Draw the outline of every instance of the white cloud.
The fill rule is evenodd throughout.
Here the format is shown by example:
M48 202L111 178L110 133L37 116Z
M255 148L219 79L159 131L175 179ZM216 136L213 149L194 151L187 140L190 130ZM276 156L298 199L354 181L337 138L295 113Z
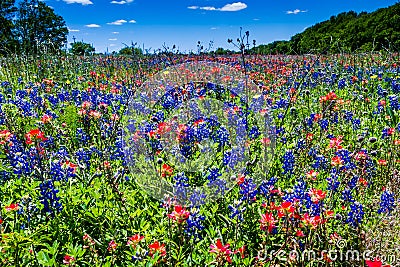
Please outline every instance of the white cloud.
M111 44L108 46L112 47L116 46L116 44Z
M85 5L90 5L94 3L89 0L62 0L68 4L73 4L73 3Z
M227 4L219 10L222 11L237 11L247 8L247 5L245 3L239 2L235 2L237 3Z
M189 6L188 9L196 10L197 9L209 11L226 11L230 12L237 11L247 8L247 6L245 3L239 2L234 2L236 3L227 4L221 8L217 8L212 6L205 6L201 7L197 6Z
M115 1L115 0L110 2L113 4L117 4L121 5L131 3L134 1L132 0L127 0Z
M214 11L217 9L214 7L208 6L204 6L206 7L200 7L201 10Z
M259 21L261 19L257 18L254 18L253 21Z
M122 19L118 20L117 20L113 22L107 23L109 25L122 25L127 22L126 20Z
M296 10L290 10L286 11L286 14L294 14L295 15L299 13L304 13L308 11L306 10L294 9Z
M92 28L97 28L102 27L100 25L96 24L89 24L84 26L87 26L85 27Z
M119 32L118 32L114 31L116 32L112 32L112 34L119 34Z
M213 30L217 30L219 28L215 27L213 27L209 29Z
M136 23L136 20L130 20L129 23Z
M71 32L78 32L81 30L76 29L72 29L68 28L68 31Z
M117 38L109 38L111 39L107 39L110 41L117 41Z

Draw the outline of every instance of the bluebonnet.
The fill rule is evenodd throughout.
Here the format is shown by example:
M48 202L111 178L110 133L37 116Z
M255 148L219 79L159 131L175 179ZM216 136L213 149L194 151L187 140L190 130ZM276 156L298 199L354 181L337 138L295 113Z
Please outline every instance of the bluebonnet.
M69 168L64 168L61 163L62 162L56 161L50 163L50 171L49 173L53 181L63 181L67 182L69 178L75 177L76 176L72 168L68 167Z
M188 197L187 196L189 184L189 179L186 177L184 173L178 173L173 177L175 182L174 191L177 198L180 199L184 200Z
M335 191L339 188L340 182L338 180L337 170L336 169L332 169L330 176L326 178L326 179L328 183L327 190Z
M360 129L361 124L361 120L358 118L354 118L352 121L353 130L357 130Z
M78 141L82 143L86 143L90 140L90 136L86 134L84 130L81 128L77 128L76 131L76 137Z
M59 202L60 198L56 196L59 191L60 190L55 189L52 180L44 180L40 185L40 191L41 197L40 195L39 199L43 205L43 207L42 211L43 211L50 214L50 215L54 217L56 213L61 211L62 209L62 204Z
M199 190L194 190L189 198L191 208L192 207L198 207L204 204L205 202L206 195L202 192Z
M283 174L289 174L289 175L293 174L293 172L295 165L295 157L292 151L290 150L284 154L284 155L281 160L283 164L282 166L283 170Z
M390 96L389 97L390 108L395 111L400 110L400 105L398 100L398 96L396 95L392 95Z
M318 123L322 130L327 130L329 125L329 121L326 119L320 119Z
M316 155L315 157L315 161L312 165L313 168L316 169L324 169L328 168L328 160L322 155Z
M346 189L342 191L342 194L341 199L344 201L350 202L354 202L354 200L352 194L352 190L351 192L350 188L346 188Z
M263 107L264 102L264 98L261 94L259 97L254 97L253 96L252 101L250 105L250 109L254 111L255 112L259 112Z
M352 157L351 152L345 149L341 149L335 152L336 157L337 156L339 156L342 161L344 166L341 167L341 170L346 170L353 169L357 166L352 162Z
M205 216L201 215L199 211L197 210L192 210L187 220L186 221L187 225L186 223L185 233L196 240L197 239L202 239L201 233L200 233L204 228L203 224L201 223L205 220Z
M11 173L7 171L3 170L1 170L0 173L0 185L9 180L11 176Z
M246 139L247 133L247 122L245 118L239 118L237 121L235 129L236 131L236 138L239 143Z
M257 126L253 126L250 130L249 133L249 137L252 139L256 139L260 134L259 130Z
M255 184L251 178L245 178L243 182L239 185L240 189L241 190L239 192L242 196L240 200L245 201L254 201L256 196L258 193L257 185Z
M355 228L359 226L362 221L364 214L363 208L362 204L355 202L351 204L350 209L351 209L348 214L346 221L348 224Z
M270 196L270 191L274 188L276 183L279 180L275 177L271 177L268 181L263 181L259 187L259 192L265 196L265 197L269 198Z
M304 180L300 179L294 186L293 189L290 189L285 191L285 195L281 198L285 201L293 202L296 200L300 200L300 201L309 199L309 197L307 193L306 192L307 186Z
M343 89L346 85L346 80L344 79L340 79L338 82L338 87L339 89Z
M84 148L79 148L76 152L75 154L78 159L79 162L84 164L89 170L90 167L90 161L92 154L93 153L89 150L85 150Z
M306 148L306 143L304 139L299 139L296 145L296 149L301 150Z
M394 194L389 192L385 190L382 194L380 200L381 200L380 204L380 208L378 209L378 213L386 213L390 215L393 210L394 210L395 206L395 201Z
M391 131L390 128L384 128L382 131L381 139L384 139L391 136L393 134L389 131Z
M243 201L235 201L234 204L228 206L229 211L230 209L231 214L228 216L233 219L233 218L237 217L239 219L237 220L243 221L243 213L246 209L246 207L241 207Z

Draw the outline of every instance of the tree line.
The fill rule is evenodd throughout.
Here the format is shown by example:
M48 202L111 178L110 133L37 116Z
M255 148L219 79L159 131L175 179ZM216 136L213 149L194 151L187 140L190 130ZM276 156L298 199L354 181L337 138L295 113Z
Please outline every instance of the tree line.
M365 12L357 13L353 11L341 13L335 16L331 16L329 20L316 24L293 36L287 41L276 41L269 44L256 46L251 52L265 54L295 54L318 53L341 53L381 51L383 50L399 52L400 46L400 2L386 8L382 8L370 13Z
M251 53L264 54L289 54L359 52L365 52L385 50L394 51L400 51L400 2L386 8L382 8L372 13L362 12L358 14L354 11L344 12L332 17L328 20L314 25L295 35L289 40L278 41L253 47L246 50ZM0 0L0 55L21 54L55 53L67 47L67 41L68 29L63 18L44 2L39 0L20 0L17 5L15 0ZM70 52L77 55L86 55L94 53L95 48L91 45L81 41L72 43ZM122 48L119 54L124 55L142 55L143 51L139 48L133 46ZM207 51L217 55L227 55L235 52L218 47L215 51Z

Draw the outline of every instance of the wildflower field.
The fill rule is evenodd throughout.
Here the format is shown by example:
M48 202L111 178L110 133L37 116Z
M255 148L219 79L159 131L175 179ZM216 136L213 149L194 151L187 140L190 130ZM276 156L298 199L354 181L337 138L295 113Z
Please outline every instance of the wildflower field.
M235 55L222 57L199 55L156 55L136 57L95 56L91 57L50 56L1 58L0 66L0 266L396 266L399 258L400 227L399 222L400 148L400 54L384 53L288 56Z

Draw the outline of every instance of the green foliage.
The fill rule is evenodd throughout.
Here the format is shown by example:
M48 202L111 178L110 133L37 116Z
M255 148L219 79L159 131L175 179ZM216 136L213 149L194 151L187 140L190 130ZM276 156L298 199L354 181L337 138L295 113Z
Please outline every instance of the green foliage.
M332 17L326 21L318 23L295 35L288 41L278 41L265 45L258 46L252 49L253 52L264 54L291 54L322 53L324 54L329 53L354 52L366 52L386 50L395 51L399 51L400 45L400 2L387 8L382 8L372 13L362 12L358 14L354 11L344 12Z
M54 13L54 10L41 1L35 0L24 0L19 5L16 23L15 24L15 31L19 41L21 50L26 53L30 53L36 54L40 52L50 51L51 52L59 51L65 44L68 31L64 19L60 16Z
M88 55L92 54L95 50L95 48L91 45L82 41L77 42L71 43L71 47L70 52L75 55L79 55L81 56Z
M120 55L130 56L135 55L143 55L143 51L139 48L135 47L125 47L121 49L118 53Z
M13 28L13 24L12 19L16 10L14 6L15 0L2 0L0 3L0 23L1 27L0 32L0 55L3 55L7 53L9 49L12 49L12 45L14 42L12 30Z
M59 52L66 42L68 31L64 19L60 16L54 13L54 10L43 1L35 0L28 0L18 1L18 7L15 6L15 0L3 0L0 4L0 23L1 27L0 36L0 55L7 55L11 53L40 54L51 52L52 53Z

